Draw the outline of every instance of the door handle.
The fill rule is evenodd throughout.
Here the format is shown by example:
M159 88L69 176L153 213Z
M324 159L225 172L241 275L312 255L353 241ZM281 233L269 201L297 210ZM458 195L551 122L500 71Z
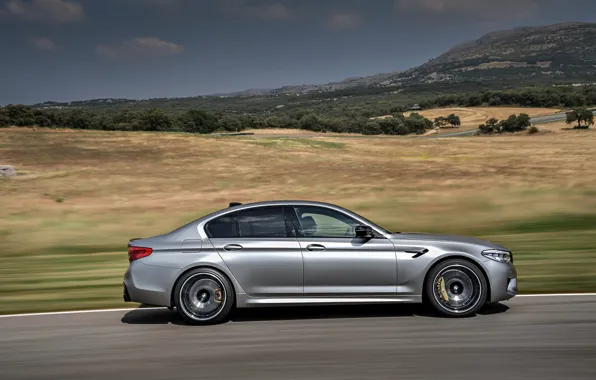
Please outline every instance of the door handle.
M224 250L227 251L239 251L243 249L244 248L240 245L236 244L230 244L225 246L224 245Z
M305 247L310 251L322 251L326 250L326 247L322 245L316 244L312 244Z

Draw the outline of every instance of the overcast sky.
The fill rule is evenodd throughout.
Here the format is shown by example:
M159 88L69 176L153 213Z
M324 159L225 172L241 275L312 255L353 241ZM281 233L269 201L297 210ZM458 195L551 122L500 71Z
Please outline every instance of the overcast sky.
M523 25L539 25L565 21L596 21L596 0L0 0L0 104L77 100L110 97L142 98L191 96L256 88L272 88L290 84L320 83L409 68L420 64L461 42L479 37L487 32Z

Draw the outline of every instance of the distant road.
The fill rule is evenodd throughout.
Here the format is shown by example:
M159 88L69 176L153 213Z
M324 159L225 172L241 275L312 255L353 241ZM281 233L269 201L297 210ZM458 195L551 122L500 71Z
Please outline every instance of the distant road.
M568 296L521 297L490 308L477 317L465 319L447 319L428 316L418 307L402 305L315 308L259 309L243 311L226 324L206 327L186 326L177 314L164 309L0 318L0 378L4 380L46 379L53 380L213 379L274 380L384 380L391 379L460 380L559 380L596 379L596 296Z
M531 121L532 124L543 124L555 122L562 121L566 120L566 112L557 114L532 118ZM474 130L469 130L465 131L449 133L437 135L430 135L426 137L440 138L449 137L461 137L474 135L477 131L477 129L472 129ZM592 112L596 115L596 110Z

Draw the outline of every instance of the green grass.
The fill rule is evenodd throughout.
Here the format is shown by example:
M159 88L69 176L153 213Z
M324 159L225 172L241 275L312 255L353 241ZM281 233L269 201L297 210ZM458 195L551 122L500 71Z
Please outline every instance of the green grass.
M262 138L264 139L254 140L250 143L260 146L274 148L289 148L302 147L320 149L344 149L346 144L337 142L333 142L309 139L305 138Z
M539 219L511 223L504 228L506 231L522 233L557 232L581 231L590 230L596 230L596 213L594 214L557 214Z

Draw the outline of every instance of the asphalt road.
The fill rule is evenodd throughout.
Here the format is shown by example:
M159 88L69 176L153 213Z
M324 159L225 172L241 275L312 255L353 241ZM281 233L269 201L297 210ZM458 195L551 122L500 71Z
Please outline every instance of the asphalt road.
M276 379L342 379L443 379L466 380L538 379L545 380L596 379L596 296L518 298L490 308L477 317L466 319L443 319L427 315L420 307L402 306L265 309L243 312L226 324L207 327L186 326L175 313L164 310L139 310L124 312L0 318L0 378L4 380L23 379L81 380L86 379Z

